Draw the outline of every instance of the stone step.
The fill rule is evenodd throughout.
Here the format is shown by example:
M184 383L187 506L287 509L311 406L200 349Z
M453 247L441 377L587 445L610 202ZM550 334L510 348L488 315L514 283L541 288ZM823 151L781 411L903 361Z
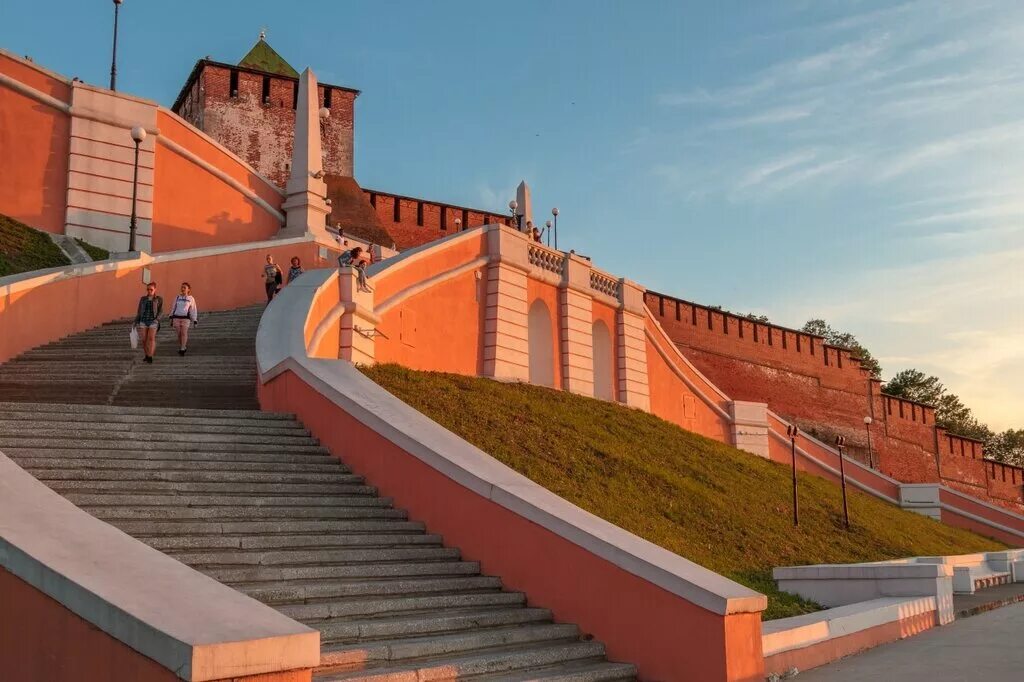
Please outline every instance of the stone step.
M450 609L523 606L526 602L525 595L515 592L489 592L444 594L422 596L381 598L377 597L336 599L293 604L274 604L275 609L294 619L303 621L368 616L380 617L387 614L398 613L429 612Z
M145 415L149 416L156 415L192 417L226 417L234 419L281 420L294 420L296 415L283 413L264 412L257 410L207 410L172 407L142 407L68 404L5 402L0 401L0 414L6 415L13 412L47 412L89 414L99 413L106 414Z
M168 496L172 503L183 504L184 498L211 499L218 496L204 497L199 493L221 493L222 500L241 495L252 495L254 499L275 499L277 504L295 504L292 499L305 500L311 504L316 495L330 501L321 504L334 504L335 498L353 496L376 495L376 488L358 483L302 483L240 482L235 481L221 482L187 482L151 480L65 480L47 480L48 487L61 493L78 494L112 495L118 497L129 494L150 497L153 492L159 497ZM237 499L230 504L239 504Z
M547 609L523 607L513 608L500 608L454 610L431 614L418 613L394 615L388 617L366 618L331 619L307 621L307 625L321 631L321 646L378 640L388 638L400 638L463 631L481 628L550 622L553 614Z
M637 671L634 665L626 663L619 663L600 660L598 661L578 661L513 673L504 672L494 675L483 675L473 677L474 682L546 682L632 682L635 678Z
M190 551L174 552L174 557L183 563L195 566L244 566L248 565L271 566L282 566L374 563L404 561L459 561L460 555L458 548L438 547L411 547L407 548L342 548L306 549L263 551L258 550Z
M132 486L132 490L153 489L137 487L143 483L173 483L177 484L216 483L301 485L320 484L331 484L330 493L335 490L334 486L341 484L358 485L364 483L364 477L344 473L336 467L328 472L277 471L273 472L255 471L195 471L190 468L170 471L163 467L151 470L139 468L128 469L122 468L39 468L21 465L36 478L43 481L73 481L78 482L121 481Z
M311 496L254 496L250 494L229 495L223 494L216 495L162 494L156 493L146 494L74 492L63 492L63 496L74 504L86 509L96 506L123 506L127 508L201 506L218 509L247 509L254 513L276 514L280 511L296 508L322 511L326 514L340 508L390 507L392 499L379 497L371 493L347 495L341 494L329 496L322 494Z
M110 523L136 538L145 538L155 536L177 536L182 535L196 537L225 534L270 537L281 534L289 535L308 534L320 537L329 534L360 533L418 533L426 531L423 522L383 519L260 521L178 521L156 520L142 521L119 519Z
M10 448L3 451L22 467L36 471L67 471L73 474L80 472L84 476L91 472L102 478L114 471L160 479L156 474L191 473L208 472L222 474L249 472L270 476L277 474L304 473L333 476L336 472L343 476L349 470L339 462L321 453L282 455L266 455L238 453L174 453L166 452L138 453L134 457L130 451L46 450ZM48 454L64 452L87 453L76 457ZM90 459L86 455L91 452L102 453L102 458ZM142 454L156 455L148 459L135 458Z
M278 549L366 547L402 547L436 545L442 545L442 536L422 533L404 534L395 533L389 534L376 532L356 534L334 534L328 537L317 534L293 535L282 534L261 536L245 535L166 535L151 537L140 537L145 543L168 554L172 554L176 551L205 551L221 549Z
M88 513L103 520L124 519L130 520L159 519L230 521L242 519L268 521L358 519L407 519L407 512L382 506L314 507L260 507L244 506L230 507L226 506L178 507L150 506L133 507L121 506L88 506ZM388 498L386 504L392 503Z
M604 647L602 643L590 641L529 645L518 647L503 647L461 655L443 656L405 665L390 666L376 673L372 670L322 674L316 677L317 682L339 682L343 680L360 680L364 682L410 682L416 680L451 680L478 675L503 673L538 667L546 667L571 661L600 660L604 655Z
M475 576L480 574L480 563L471 561L410 561L401 563L318 565L292 566L203 566L199 568L202 572L219 581L241 590L245 584L287 581L297 581L361 579L387 579L407 577Z
M501 579L491 576L455 576L451 577L404 577L389 579L337 581L283 581L245 584L237 588L252 598L269 604L304 601L311 599L325 599L364 596L386 596L473 591L477 592L502 590Z
M142 432L134 433L131 439L111 439L111 432L80 429L71 429L51 437L43 437L29 429L7 430L0 437L0 447L58 447L71 441L77 445L91 449L117 449L118 443L130 447L137 447L143 443L152 444L153 448L195 449L205 446L217 446L221 444L226 446L259 445L268 450L277 450L282 446L315 446L319 443L309 436L249 436L229 432L210 434L150 433Z
M12 436L36 436L49 433L55 436L80 437L84 433L97 433L106 438L117 437L134 438L138 434L169 434L175 436L187 436L205 434L252 436L265 436L310 437L310 431L294 423L283 423L278 425L274 422L247 424L213 424L198 422L191 424L169 424L157 422L144 423L90 422L63 422L56 420L30 422L26 420L0 418L0 432Z
M384 664L481 649L550 641L573 641L579 639L579 630L574 624L542 624L484 629L479 631L459 632L451 634L372 642L366 644L340 645L326 648L322 652L318 672L371 669Z

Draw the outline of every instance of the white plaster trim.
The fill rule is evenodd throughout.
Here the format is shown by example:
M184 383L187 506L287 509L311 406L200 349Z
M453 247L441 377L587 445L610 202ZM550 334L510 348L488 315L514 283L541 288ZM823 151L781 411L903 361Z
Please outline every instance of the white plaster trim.
M761 612L766 606L766 597L634 535L567 502L504 465L391 395L348 363L340 360L313 359L306 356L303 330L319 287L330 284L331 271L320 270L308 272L274 299L262 317L257 335L256 350L261 382L265 383L288 370L350 415L440 473L477 494L541 526L568 541L629 572L703 608L719 614Z
M268 178L260 173L246 161L238 156L229 149L172 111L161 106L158 106L158 112L171 117L205 142L206 142L238 163L254 175L264 181L268 188L273 190L281 196L286 197L285 191Z
M254 203L276 218L283 224L285 220L285 214L271 205L253 191L226 172L205 160L166 136L161 135L156 138L159 143L207 171L233 188Z
M67 114L71 113L71 105L56 98L19 81L6 74L0 73L0 84L36 101Z
M0 566L98 628L188 681L199 682L313 667L319 664L319 632L299 623L152 548L84 512L30 475L0 452Z
M423 259L433 253L428 253L439 247L452 245L469 238L478 238L481 233L485 234L496 229L500 229L501 225L491 224L457 232L439 239L403 251L398 255L371 265L366 269L367 276L375 276L387 271L396 271Z
M489 257L483 256L467 263L434 276L406 288L396 293L375 307L374 312L379 316L387 313L393 307L431 287L436 286L465 273L488 265L491 261Z
M114 258L106 260L16 274L0 278L0 298L9 296L57 281L96 274L101 272L127 270L145 266L154 259L147 253L141 253L136 256L129 255L122 258Z
M294 245L315 241L310 235L282 239L273 239L256 242L205 247L161 253L150 257L152 262L159 263L208 257L232 253L261 250L283 246Z
M836 607L818 612L769 621L762 623L762 641L763 655L767 657L817 644L925 613L937 611L935 596L924 597L898 597L882 598Z
M649 308L644 304L644 315L647 321L652 322L664 341L673 349L673 355L683 362L686 366L704 381L722 400L731 401L731 398L727 395L694 366L681 352L665 331ZM644 325L645 333L651 335L646 325Z

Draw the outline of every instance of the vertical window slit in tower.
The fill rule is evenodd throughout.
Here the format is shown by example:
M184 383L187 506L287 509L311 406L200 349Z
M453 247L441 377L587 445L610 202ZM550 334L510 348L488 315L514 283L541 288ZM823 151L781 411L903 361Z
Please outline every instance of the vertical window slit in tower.
M400 199L397 197L393 197L393 221L397 223L401 221L401 214Z
M681 319L681 306L679 301L677 300L675 304L675 317L676 321L680 321Z
M330 109L332 106L332 88L324 88L324 102L323 107Z
M230 97L238 97L239 79L239 72L235 69L230 70L229 83L229 91Z
M469 229L470 225L469 226L469 221L468 210L464 209L462 211L462 229L464 230Z
M417 204L417 226L424 226L424 205L422 201L418 201Z
M292 106L293 110L297 110L299 84L297 80L293 85L292 100Z
M270 105L270 88L271 80L269 76L263 76L262 81L262 101L264 105Z
M441 206L440 209L440 230L445 231L447 230L447 207Z

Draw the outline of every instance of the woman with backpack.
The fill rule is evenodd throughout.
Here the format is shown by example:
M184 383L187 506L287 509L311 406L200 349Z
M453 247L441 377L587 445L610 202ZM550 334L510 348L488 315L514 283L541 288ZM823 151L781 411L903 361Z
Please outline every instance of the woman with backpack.
M183 356L187 353L188 332L191 326L196 326L198 314L196 303L192 294L189 282L182 282L180 293L174 300L170 313L173 327L177 333L179 344L178 355Z
M163 298L156 294L156 282L151 282L146 285L146 295L140 298L134 323L138 330L142 342L145 355L144 362L153 363L156 345L156 338L160 324L159 319L162 313Z

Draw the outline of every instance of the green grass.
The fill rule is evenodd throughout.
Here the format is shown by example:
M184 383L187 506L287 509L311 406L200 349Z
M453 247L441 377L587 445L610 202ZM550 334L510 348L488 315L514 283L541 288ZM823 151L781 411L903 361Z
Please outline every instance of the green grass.
M109 259L110 255L109 251L91 244L79 238L75 238L75 240L79 245L89 256L94 261L100 261Z
M36 230L12 218L0 214L0 277L40 269L51 268L67 265L71 262L47 234Z
M938 523L855 491L850 496L852 529L843 530L840 487L817 477L800 474L800 528L792 528L790 469L684 430L645 412L549 389L446 374L414 371L393 365L378 365L362 371L396 396L507 465L569 501L633 533L769 596L766 620L817 610L819 606L775 589L770 569L783 565L874 561L907 556L965 553L1003 548L998 542Z

